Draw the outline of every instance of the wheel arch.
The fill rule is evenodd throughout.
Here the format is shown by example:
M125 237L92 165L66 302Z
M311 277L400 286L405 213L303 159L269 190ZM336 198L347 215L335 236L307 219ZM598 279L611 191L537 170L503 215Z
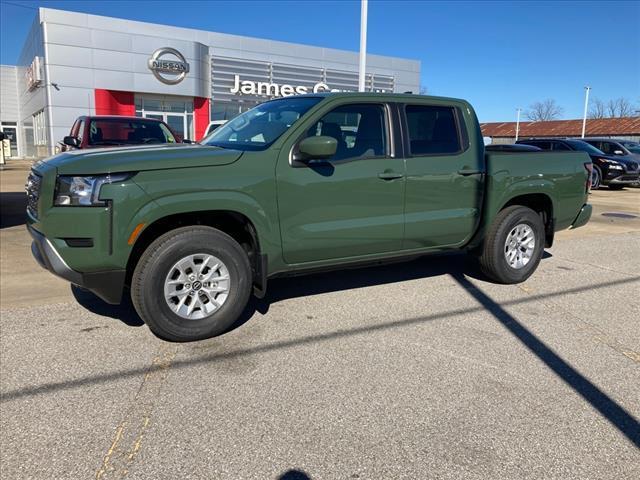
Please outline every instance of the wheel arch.
M252 270L254 285L260 290L266 288L266 255L261 244L261 240L254 222L246 215L240 212L232 210L201 210L199 211L190 211L168 214L156 219L151 223L143 228L133 245L127 261L125 284L130 285L133 272L141 256L153 241L162 235L170 231L181 227L196 226L207 226L218 229L230 236L240 244L247 253Z
M530 208L541 216L545 229L545 247L551 247L553 243L555 230L554 209L553 199L547 193L537 193L527 193L515 196L504 203L498 211L501 211L511 206L522 206Z

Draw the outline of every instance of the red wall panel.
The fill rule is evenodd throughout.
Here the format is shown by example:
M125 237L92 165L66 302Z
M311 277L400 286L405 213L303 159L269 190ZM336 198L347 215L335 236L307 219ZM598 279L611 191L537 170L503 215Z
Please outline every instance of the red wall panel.
M194 110L195 132L195 140L198 141L203 138L210 120L210 101L208 98L198 97L194 97Z
M95 89L95 103L96 115L112 115L135 116L134 92L119 91L100 89Z

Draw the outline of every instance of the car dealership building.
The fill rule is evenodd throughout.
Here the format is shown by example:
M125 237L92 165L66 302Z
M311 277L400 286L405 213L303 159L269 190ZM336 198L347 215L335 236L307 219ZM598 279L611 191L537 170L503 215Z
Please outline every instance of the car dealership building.
M45 8L40 7L23 48L17 66L2 66L0 72L0 127L12 141L12 156L21 157L43 156L52 153L79 115L134 115L161 119L186 138L200 140L210 120L227 119L269 98L322 91L358 90L358 53L354 52L161 25ZM367 55L366 86L367 91L418 92L420 87L420 61L375 55Z

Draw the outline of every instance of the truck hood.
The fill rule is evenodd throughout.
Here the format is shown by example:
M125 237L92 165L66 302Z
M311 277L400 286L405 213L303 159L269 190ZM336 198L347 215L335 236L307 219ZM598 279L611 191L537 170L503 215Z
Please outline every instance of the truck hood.
M62 153L45 159L41 163L49 167L55 167L59 174L86 175L127 172L223 165L232 163L239 159L243 152L234 150L196 144L175 144L171 145L152 145L84 150L78 150Z

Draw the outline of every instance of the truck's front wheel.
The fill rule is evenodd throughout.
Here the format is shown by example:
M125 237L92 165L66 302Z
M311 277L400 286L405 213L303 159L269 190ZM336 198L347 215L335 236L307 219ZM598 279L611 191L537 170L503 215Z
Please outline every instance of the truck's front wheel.
M150 245L139 260L132 277L131 294L133 303L139 315L154 333L160 337L175 341L190 341L211 337L222 333L238 319L246 305L251 291L251 269L245 251L233 238L212 227L193 226L176 229L161 236Z
M487 234L479 259L482 270L489 278L500 283L510 284L523 282L535 271L542 257L545 235L544 225L540 216L534 211L524 206L512 206L504 209L497 215Z

